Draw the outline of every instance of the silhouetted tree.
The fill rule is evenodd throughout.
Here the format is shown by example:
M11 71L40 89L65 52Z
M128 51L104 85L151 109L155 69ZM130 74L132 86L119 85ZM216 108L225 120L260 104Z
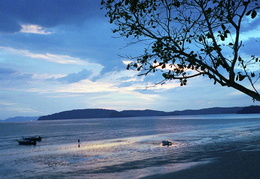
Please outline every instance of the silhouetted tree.
M106 9L106 16L110 18L110 22L116 25L112 32L117 33L124 37L136 39L136 42L147 40L148 42L143 54L137 57L132 58L133 62L127 65L127 69L133 69L141 72L139 75L147 75L154 72L160 72L164 78L159 84L163 84L169 80L180 80L180 86L186 85L188 79L202 75L214 80L214 84L231 87L244 93L250 96L255 100L260 101L260 96L256 84L260 76L260 59L253 54L250 56L242 54L241 49L244 45L241 39L241 31L246 19L252 19L258 22L257 13L260 8L258 0L102 0L101 4L103 9ZM256 40L255 44L250 44L250 46L260 46ZM249 26L254 23L250 23Z

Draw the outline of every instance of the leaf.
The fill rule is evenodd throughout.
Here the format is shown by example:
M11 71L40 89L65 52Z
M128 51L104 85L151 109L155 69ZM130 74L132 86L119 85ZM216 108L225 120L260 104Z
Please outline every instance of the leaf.
M207 38L212 38L212 35L209 33L206 34Z
M241 81L243 81L246 76L247 75L241 75L239 72L238 76L238 80Z
M181 6L179 5L181 5L179 1L175 1L173 4L174 6L179 7Z
M251 18L254 19L256 17L257 13L254 9L251 14Z
M251 14L252 10L251 10L247 12L246 15L247 16Z
M162 66L162 69L166 68L166 65L164 63Z
M224 31L226 28L224 24L221 25L221 26Z
M230 35L230 31L229 30L225 30L226 35L228 32Z
M212 8L209 7L206 11L205 9L205 14L210 14L212 12Z

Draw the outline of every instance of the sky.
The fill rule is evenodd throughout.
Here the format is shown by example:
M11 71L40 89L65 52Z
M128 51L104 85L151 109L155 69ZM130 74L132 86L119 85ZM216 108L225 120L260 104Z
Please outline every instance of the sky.
M109 23L109 19L104 16L105 12L100 9L100 0L0 0L0 7L0 119L18 116L40 116L68 110L92 108L101 108L118 110L149 109L167 111L216 107L225 107L259 105L259 102L253 102L251 98L242 93L230 88L213 85L213 81L201 76L189 81L187 86L181 87L178 81L173 81L161 86L146 88L161 80L160 76L155 74L146 77L138 76L137 72L126 69L126 59L124 55L132 56L141 54L143 46L138 44L127 47L128 39L120 38L111 31L112 27ZM260 29L259 16L252 22L247 23L254 24L253 28L246 28L242 35L244 42L250 44L251 41L260 40ZM244 48L243 53L250 54L260 48L248 46Z

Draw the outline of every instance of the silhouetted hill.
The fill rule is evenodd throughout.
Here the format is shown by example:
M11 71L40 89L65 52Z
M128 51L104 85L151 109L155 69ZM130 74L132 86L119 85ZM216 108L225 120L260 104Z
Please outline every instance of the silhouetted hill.
M118 113L116 110L98 109L77 109L79 110L74 110L61 112L45 116L40 117L38 120L49 120L66 119L76 119L93 118L110 118L112 113L114 115Z
M235 107L223 108L219 107L216 107L212 108L208 108L196 110L188 110L180 111L176 111L174 112L180 115L198 115L215 114L234 114L238 112L240 110L244 108L242 107Z
M152 110L125 110L120 112L115 110L101 109L81 109L77 110L65 111L53 114L40 117L38 120L49 120L70 119L77 119L98 118L106 118L127 117L134 117L155 116L164 116L185 115L197 115L218 114L233 114L240 113L238 114L247 113L260 113L260 109L259 111L260 106L252 106L248 107L235 107L223 108L219 107L202 109L196 110L190 110L178 111L168 112Z
M152 116L163 116L168 115L168 113L163 111L150 110L146 109L148 110L126 110L119 112L120 117L137 117Z
M245 107L238 111L237 113L240 114L249 114L256 113L260 113L260 106L247 106L249 107Z

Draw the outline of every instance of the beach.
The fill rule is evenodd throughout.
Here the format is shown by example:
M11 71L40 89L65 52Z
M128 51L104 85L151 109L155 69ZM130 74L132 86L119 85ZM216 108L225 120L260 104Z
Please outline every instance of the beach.
M145 179L159 179L163 178L164 179L260 179L260 150L258 151L239 151L235 152L219 153L218 159L216 159L209 163L191 167L183 170L171 173L156 175L142 178Z
M45 121L5 123L0 124L0 167L0 178L17 179L39 179L56 178L61 179L65 178L82 179L88 178L95 179L111 178L116 179L152 179L163 178L186 179L253 179L260 178L260 115L204 115L200 116L143 117L137 118L116 118ZM19 145L16 139L22 136L38 136L42 136L42 141L33 146L27 146ZM171 141L172 145L168 147L161 144L163 140Z

